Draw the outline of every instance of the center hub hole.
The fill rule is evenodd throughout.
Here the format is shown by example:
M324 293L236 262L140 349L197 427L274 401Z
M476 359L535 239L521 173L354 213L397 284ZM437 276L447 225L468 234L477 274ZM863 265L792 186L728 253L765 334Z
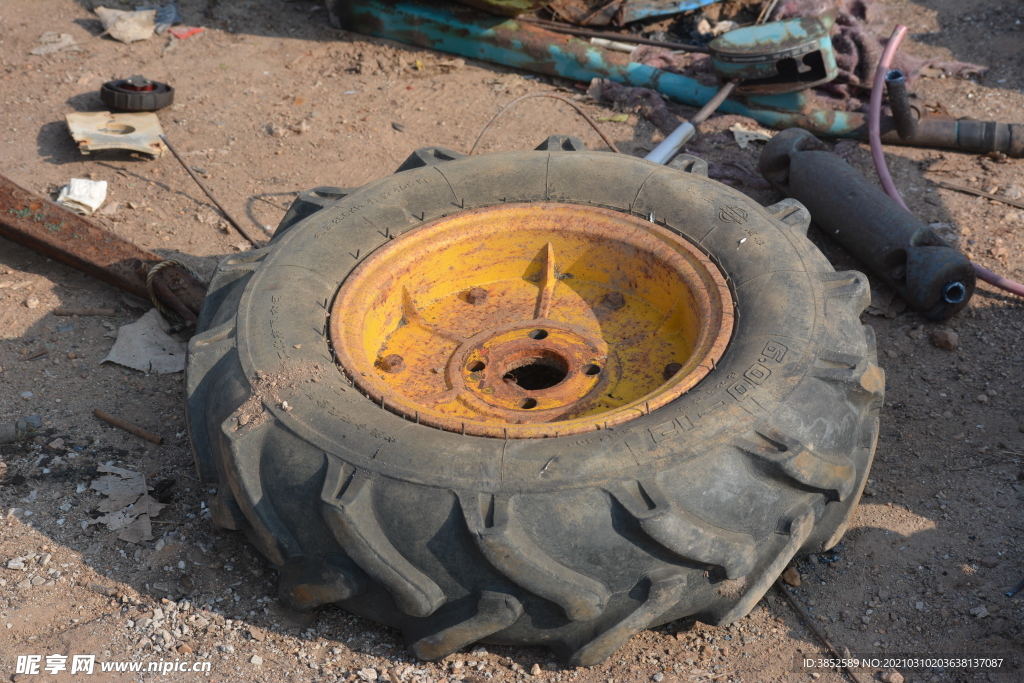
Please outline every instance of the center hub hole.
M547 389L556 385L563 381L568 373L568 367L564 360L559 357L552 355L551 356L531 357L524 358L514 367L505 372L503 379L506 383L514 384L527 391L535 391Z

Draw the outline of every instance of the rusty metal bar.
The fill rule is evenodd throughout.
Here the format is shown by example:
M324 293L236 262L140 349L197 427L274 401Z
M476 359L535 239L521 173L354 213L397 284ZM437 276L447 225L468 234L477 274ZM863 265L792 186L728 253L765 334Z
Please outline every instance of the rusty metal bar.
M0 236L20 244L139 297L149 300L145 277L149 269L164 260L157 254L144 250L72 212L19 186L0 174ZM184 308L197 316L206 293L206 285L177 266L163 269L155 277L166 289L157 288L161 293L161 300L171 308Z

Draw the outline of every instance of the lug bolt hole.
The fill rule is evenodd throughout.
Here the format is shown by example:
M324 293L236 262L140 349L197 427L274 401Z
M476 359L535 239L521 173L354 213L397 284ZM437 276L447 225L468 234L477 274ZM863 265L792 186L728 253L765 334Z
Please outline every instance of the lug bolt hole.
M601 368L594 364L589 364L583 368L584 375L593 376L598 374L601 372Z
M479 361L475 361L470 363L466 368L471 372L478 372L484 370L486 366L483 362Z
M545 339L548 335L548 331L541 329L537 329L528 333L528 337L535 340L540 340Z
M537 401L532 398L526 398L521 400L519 404L520 408L525 409L531 409L537 407Z

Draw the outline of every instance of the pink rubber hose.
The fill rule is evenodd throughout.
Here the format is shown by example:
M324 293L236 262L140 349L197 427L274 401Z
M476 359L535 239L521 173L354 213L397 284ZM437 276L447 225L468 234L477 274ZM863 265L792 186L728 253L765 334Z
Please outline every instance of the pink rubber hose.
M885 192L906 210L910 211L894 184L886 163L882 147L880 127L882 97L885 85L886 75L890 69L894 56L908 29L902 25L897 25L883 51L876 72L869 102L868 128L871 153L876 171ZM978 278L1005 291L1024 297L1024 285L994 273L977 264L971 263Z

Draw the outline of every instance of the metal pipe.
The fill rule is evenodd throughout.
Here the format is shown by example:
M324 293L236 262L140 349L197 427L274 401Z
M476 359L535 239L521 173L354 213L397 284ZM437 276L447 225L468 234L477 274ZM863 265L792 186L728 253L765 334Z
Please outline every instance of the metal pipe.
M966 306L975 289L976 277L971 262L841 158L831 152L809 132L794 128L779 133L766 144L759 161L760 171L775 188L805 205L816 225L841 244L926 318L935 321L947 319Z
M912 140L916 136L918 131L916 114L910 104L905 75L899 69L892 69L887 72L885 79L886 88L895 126L900 139L904 141Z
M727 83L687 122L682 123L644 158L659 164L667 164L676 156L696 132L696 127L705 121L728 97L738 85L738 81L732 81Z

